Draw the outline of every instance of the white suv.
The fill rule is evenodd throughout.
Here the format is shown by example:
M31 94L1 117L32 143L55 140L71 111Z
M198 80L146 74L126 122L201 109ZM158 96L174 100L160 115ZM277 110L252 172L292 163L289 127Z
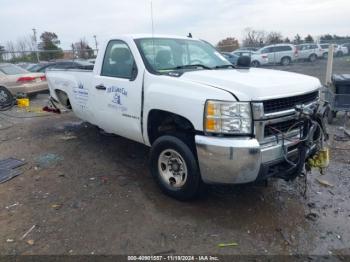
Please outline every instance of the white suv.
M307 43L309 44L301 44L296 46L296 47L298 51L298 59L309 60L310 62L314 62L317 58L321 58L323 54L322 48L317 44L311 43Z
M282 65L286 66L297 59L298 55L298 51L294 45L290 44L274 44L276 45L272 45L266 46L258 50L257 52L261 54L267 54L269 63L275 63L273 64L279 63Z

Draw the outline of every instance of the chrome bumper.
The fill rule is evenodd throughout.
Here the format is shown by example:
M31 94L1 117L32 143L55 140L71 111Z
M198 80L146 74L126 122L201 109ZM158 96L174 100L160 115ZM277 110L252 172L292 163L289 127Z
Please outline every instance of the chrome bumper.
M260 145L257 139L245 138L241 137L233 138L214 137L197 135L195 138L197 153L202 180L206 183L213 184L217 183L224 184L236 184L247 183L255 181L266 166L270 163L277 163L283 161L282 144L278 144ZM295 154L297 150L292 150L287 154ZM289 142L286 146L292 146L296 143Z

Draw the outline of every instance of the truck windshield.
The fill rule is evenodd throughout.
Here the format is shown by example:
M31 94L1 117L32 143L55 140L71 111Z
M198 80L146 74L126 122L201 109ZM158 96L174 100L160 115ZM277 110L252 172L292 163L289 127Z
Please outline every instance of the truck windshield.
M231 67L233 66L214 48L209 44L203 41L188 39L157 38L156 38L144 38L135 40L141 54L148 70L154 73L167 73L178 70L198 70Z

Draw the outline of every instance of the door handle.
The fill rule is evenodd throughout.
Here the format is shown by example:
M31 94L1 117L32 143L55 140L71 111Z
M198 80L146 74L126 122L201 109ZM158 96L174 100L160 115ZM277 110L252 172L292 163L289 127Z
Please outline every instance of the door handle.
M107 88L102 84L95 86L96 89L101 90L106 90Z

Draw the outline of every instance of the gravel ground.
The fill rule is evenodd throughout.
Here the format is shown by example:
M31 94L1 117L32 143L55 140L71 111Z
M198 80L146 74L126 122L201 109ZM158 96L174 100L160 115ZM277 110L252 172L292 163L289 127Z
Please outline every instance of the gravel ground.
M27 164L21 168L23 174L0 185L0 254L153 254L214 254L218 255L233 254L266 255L276 254L337 255L339 260L343 254L350 254L350 142L331 139L331 164L323 177L317 170L307 175L307 184L302 177L290 183L279 180L271 180L267 186L255 186L249 185L226 187L210 187L206 196L196 201L183 203L164 196L153 181L148 170L148 148L142 145L117 136L104 135L96 128L80 121L73 114L51 115L35 112L27 112L14 108L4 114L0 112L0 158L13 157L26 160ZM323 61L319 64L300 64L278 69L305 73L322 78ZM349 73L349 63L345 57L335 63L335 72L345 71ZM38 109L45 103L48 95L41 95L33 101L33 110ZM330 129L333 135L339 133L338 126L342 122L340 117ZM238 246L221 248L217 244L235 242ZM317 181L321 179L331 184L326 186ZM23 238L24 234L32 228L31 232Z

